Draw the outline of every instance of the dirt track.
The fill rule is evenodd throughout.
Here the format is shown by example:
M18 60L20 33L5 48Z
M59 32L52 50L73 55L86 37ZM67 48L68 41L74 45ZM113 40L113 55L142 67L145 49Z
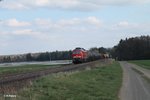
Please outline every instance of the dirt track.
M123 69L123 85L121 89L120 94L119 96L121 100L150 100L150 83L149 83L143 78L141 74L132 69L133 68L134 68L137 66L126 62L120 62L121 65ZM144 74L144 71L143 72Z

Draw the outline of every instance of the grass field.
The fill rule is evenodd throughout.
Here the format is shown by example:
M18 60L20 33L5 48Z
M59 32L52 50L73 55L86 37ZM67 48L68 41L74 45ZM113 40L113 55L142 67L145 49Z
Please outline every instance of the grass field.
M134 61L130 61L128 62L136 64L144 68L149 69L150 69L150 60L136 60Z
M113 64L101 67L98 66L94 69L87 68L87 69L83 71L79 71L62 73L55 74L44 77L37 80L32 83L32 86L24 89L17 95L17 99L20 100L118 100L118 94L122 81L122 70L118 62L114 62Z
M55 67L59 65L42 65L38 64L34 64L32 65L26 65L14 67L0 67L0 74L7 74L16 73L27 72L35 70L39 70L46 69L51 67Z

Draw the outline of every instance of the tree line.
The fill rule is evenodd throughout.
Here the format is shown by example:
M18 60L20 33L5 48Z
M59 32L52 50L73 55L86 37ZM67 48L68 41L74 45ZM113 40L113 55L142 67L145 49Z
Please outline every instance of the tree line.
M121 39L118 45L114 46L111 50L111 54L115 59L122 60L139 60L146 59L150 59L150 36L139 36L141 37L126 38L125 40Z
M43 61L58 60L71 60L72 51L71 50L69 51L59 51L49 52L35 53L30 53L18 55L3 56L0 56L0 63L16 62L20 62L33 61Z
M0 63L4 63L15 62L20 62L35 61L44 61L59 60L71 60L72 58L72 51L70 50L68 51L59 51L49 52L35 53L31 53L16 55L4 56L0 56ZM98 54L96 53L104 54L109 52L111 50L103 47L96 48L98 47L92 47L94 48L90 48L88 51L94 54L91 54L96 56Z

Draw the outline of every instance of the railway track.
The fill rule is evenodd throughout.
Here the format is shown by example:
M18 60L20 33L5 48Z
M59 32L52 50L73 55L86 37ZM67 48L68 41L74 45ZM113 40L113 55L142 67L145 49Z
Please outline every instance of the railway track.
M59 67L46 69L47 70L43 70L28 72L24 73L12 74L1 76L0 84L6 84L16 81L23 80L27 79L34 78L42 76L53 73L64 72L74 70L78 70L86 68L88 64L88 68L90 64L91 65L94 65L92 64L96 62L89 62L91 63L86 63L74 65L73 64Z
M82 70L86 68L87 67L92 67L90 68L94 67L94 65L98 63L102 65L106 65L106 64L110 63L110 60L97 60L99 61L95 61L86 63L78 64L74 65L74 64L64 66L53 68L48 68L50 69L36 71L23 73L14 74L10 74L5 76L0 77L0 85L1 87L0 92L4 92L3 89L6 86L13 84L17 82L17 84L23 82L25 82L27 80L32 80L39 77L54 73L65 72L77 70Z

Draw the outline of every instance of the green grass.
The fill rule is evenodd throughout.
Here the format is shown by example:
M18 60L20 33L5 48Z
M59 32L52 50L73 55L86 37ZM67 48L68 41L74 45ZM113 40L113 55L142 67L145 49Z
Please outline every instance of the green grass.
M130 61L128 62L133 63L147 69L150 69L150 60L136 60L134 61Z
M118 100L118 94L122 81L122 70L118 62L114 62L113 64L101 67L98 67L98 66L94 69L89 69L82 71L71 72L65 73L60 73L47 76L39 79L33 82L32 86L28 88L23 89L17 96L18 98L18 100Z
M0 67L0 74L5 74L18 73L27 72L37 70L48 69L46 68L55 67L59 65L42 65L38 64L34 64L32 65L26 65L14 67Z

